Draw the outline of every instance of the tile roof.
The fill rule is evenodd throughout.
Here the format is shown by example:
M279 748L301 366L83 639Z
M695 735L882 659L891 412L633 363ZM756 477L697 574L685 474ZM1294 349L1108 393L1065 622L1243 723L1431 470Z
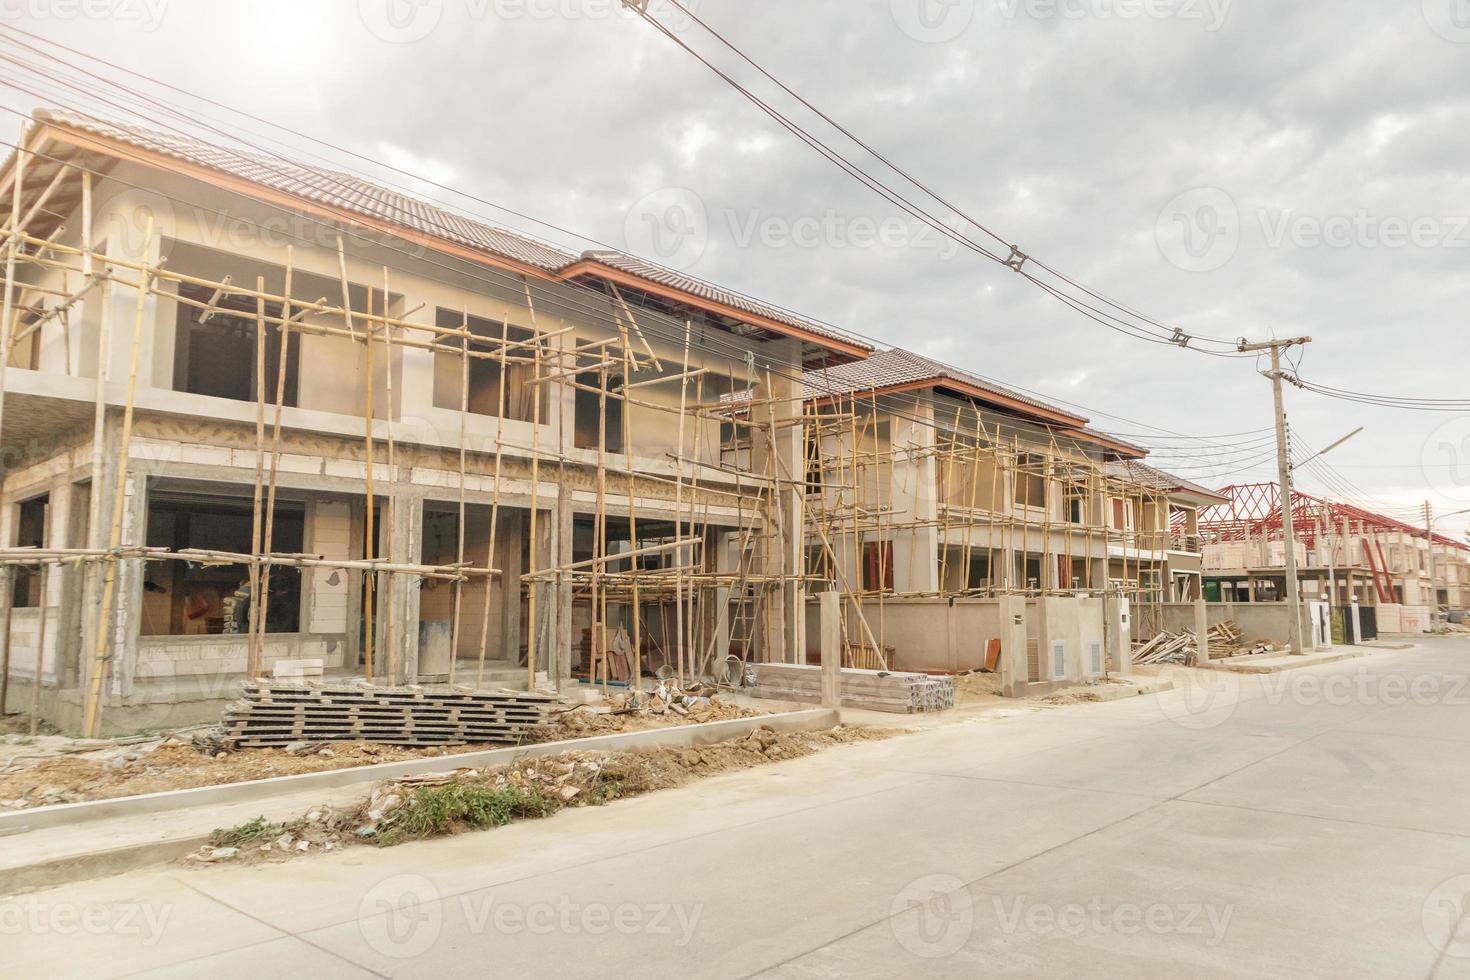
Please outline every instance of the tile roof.
M1223 501L1231 499L1226 494L1206 488L1201 485L1158 469L1136 460L1125 460L1108 463L1109 472L1113 475L1129 481L1143 484L1164 491L1179 490Z
M1064 416L1080 425L1088 420L1071 411L1048 403L915 353L898 348L878 352L866 359L826 369L810 371L804 375L805 396L810 398L887 388L927 381L941 382L948 381L1024 404L1051 414Z
M220 146L181 134L162 132L127 124L105 121L81 114L54 110L39 110L35 118L199 165L313 202L393 224L550 271L555 271L575 259L575 255L519 234L474 220L343 172L303 164L268 154Z
M558 274L581 261L593 261L628 274L814 334L871 351L873 346L832 328L746 296L638 258L615 251L593 251L579 255L493 225L445 209L353 175L250 150L216 145L190 136L104 120L73 112L45 109L36 112L37 120L63 126L198 165L306 200L398 226Z

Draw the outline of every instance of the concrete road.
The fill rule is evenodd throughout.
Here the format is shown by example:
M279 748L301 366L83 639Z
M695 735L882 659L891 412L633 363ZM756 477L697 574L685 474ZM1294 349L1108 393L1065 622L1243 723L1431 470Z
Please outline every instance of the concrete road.
M1429 638L1418 648L1260 678L1226 675L1160 695L1045 710L1009 709L951 726L704 781L686 788L458 838L252 868L158 868L0 902L0 972L7 977L482 977L1041 975L1144 977L1268 976L1381 977L1470 976L1470 641Z

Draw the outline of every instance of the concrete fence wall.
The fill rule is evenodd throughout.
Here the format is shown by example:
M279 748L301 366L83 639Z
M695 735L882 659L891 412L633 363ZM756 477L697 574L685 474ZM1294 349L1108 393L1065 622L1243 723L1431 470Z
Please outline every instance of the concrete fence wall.
M891 668L899 671L958 672L983 666L987 641L1002 637L1002 615L999 600L971 599L917 599L885 600L881 606L876 599L864 600L863 613L875 637L881 633L881 643L893 649ZM809 654L820 654L820 611L813 601L807 608L807 646ZM857 643L862 637L849 603L844 602L844 610L849 642Z
M1285 603L1219 603L1206 603L1207 621L1210 626L1231 619L1241 630L1246 642L1268 641L1282 645L1289 642L1289 610ZM1164 630L1172 632L1195 629L1195 603L1166 603L1162 605ZM1301 622L1304 637L1312 635L1306 613L1303 609Z

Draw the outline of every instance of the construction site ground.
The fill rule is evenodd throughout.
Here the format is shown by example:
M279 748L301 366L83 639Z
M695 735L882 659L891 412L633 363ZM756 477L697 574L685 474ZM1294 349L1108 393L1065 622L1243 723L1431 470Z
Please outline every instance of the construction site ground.
M560 976L660 975L695 970L706 976L888 976L920 969L954 975L1313 976L1451 976L1463 973L1459 935L1470 846L1462 826L1470 756L1452 748L1470 741L1470 716L1459 702L1470 666L1470 640L1430 637L1410 651L1392 651L1272 677L1189 671L1216 692L1204 700L1182 687L1153 696L1009 714L982 725L950 725L724 774L599 808L585 807L488 831L382 849L355 848L288 865L159 867L12 899L17 914L48 924L59 909L95 909L127 927L76 931L62 942L42 928L4 937L7 971L57 978L151 972L179 975L448 976L472 964L494 963L496 974L531 975L554 943ZM1272 685L1292 677L1316 680L1280 698ZM1338 678L1349 697L1322 696ZM1403 699L1421 677L1439 682Z
M364 742L305 742L295 751L273 748L247 749L211 754L194 746L193 737L209 729L193 728L179 732L114 740L76 739L54 734L32 736L14 733L0 738L0 814L40 805L105 799L457 754L504 747L503 743L416 748ZM622 711L619 703L568 706L554 714L554 722L534 732L528 741L543 742L647 730L757 715L771 710L752 707L750 699L730 696L682 715L674 712Z
M309 813L342 813L356 808L369 793L364 783L303 790L265 783L246 801L173 808L131 816L112 816L72 826L53 827L24 834L25 849L10 849L0 863L0 875L14 881L13 888L38 886L53 881L110 874L175 859L200 849L212 831L262 818L271 823L289 822ZM415 759L444 759L435 770L453 770L469 752L498 746L416 750L357 743L331 744L331 759L311 753L297 757L281 749L244 750L212 760L186 744L143 743L124 747L143 757L109 769L107 759L118 759L119 748L96 750L77 756L64 755L6 777L22 787L72 774L69 793L74 799L101 800L123 796L125 790L156 792ZM975 674L956 679L960 702L955 710L905 715L844 707L840 717L849 729L901 733L1050 712L1069 706L1115 700L1169 689L1174 684L1169 672L1153 670L1138 676L1067 688L1030 698L1010 699L998 696L995 675ZM673 727L663 716L612 713L605 707L567 712L558 726L541 734L572 739ZM713 719L702 713L696 720L758 719L811 709L813 705L726 694ZM44 736L34 750L87 747L91 742Z

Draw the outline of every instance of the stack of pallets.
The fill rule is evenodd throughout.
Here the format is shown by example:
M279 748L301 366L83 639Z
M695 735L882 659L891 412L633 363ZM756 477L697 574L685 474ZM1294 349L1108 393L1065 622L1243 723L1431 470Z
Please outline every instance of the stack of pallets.
M843 668L840 672L840 699L844 706L897 713L917 713L946 710L955 706L954 678L947 676L935 676L922 673L899 673L877 670ZM761 695L775 699L802 701L821 701L821 668L817 666L784 664L756 664L755 668Z
M521 692L479 692L411 687L383 688L352 686L330 687L258 682L245 687L243 699L230 705L223 718L226 739L236 747L282 746L295 742L359 740L399 745L423 746L522 741L531 728L547 723L549 711L560 702L555 695Z

